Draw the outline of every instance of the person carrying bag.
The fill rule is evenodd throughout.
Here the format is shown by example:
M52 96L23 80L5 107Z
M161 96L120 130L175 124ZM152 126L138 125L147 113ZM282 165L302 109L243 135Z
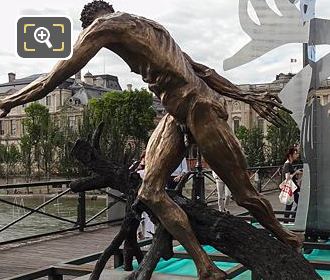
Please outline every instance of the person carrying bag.
M302 174L302 170L294 170L292 163L299 158L299 152L297 148L293 147L288 150L286 157L287 159L283 166L282 172L284 173L285 179L280 185L281 192L279 196L280 202L286 205L285 211L291 211L294 202L296 203L296 207L295 207L294 211L297 211L298 204L299 198L300 187L298 183L298 176L296 175ZM285 213L284 216L285 218L289 218L291 214ZM295 218L295 214L293 214L291 218Z
M298 188L295 184L291 179L287 180L289 181L285 180L279 185L279 187L281 190L279 197L280 202L283 204L288 205L292 205L294 201L294 193Z

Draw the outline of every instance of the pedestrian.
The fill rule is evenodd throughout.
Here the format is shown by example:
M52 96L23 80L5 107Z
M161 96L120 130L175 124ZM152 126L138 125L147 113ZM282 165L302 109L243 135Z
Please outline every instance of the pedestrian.
M220 212L225 212L229 213L229 212L226 207L228 206L230 200L231 194L230 190L214 171L212 171L212 175L216 182L217 193L218 199L218 207Z
M286 155L286 160L283 166L282 171L285 177L285 181L287 182L291 179L296 186L298 188L293 192L294 198L294 202L296 205L294 211L296 212L297 210L299 198L300 186L299 181L298 183L299 178L302 174L302 170L300 169L295 170L293 164L293 162L298 160L299 156L299 152L297 148L295 147L290 147ZM285 211L291 211L293 206L293 203L290 204L285 206ZM290 214L285 212L284 217L289 219L290 215ZM295 214L293 214L291 218L295 218Z
M146 212L143 212L141 216L142 218L140 225L137 232L138 238L138 240L142 240L148 238L152 238L155 231L154 225L149 216ZM143 181L144 176L145 160L145 150L141 155L140 159L140 163L136 170L136 171L140 176Z
M179 165L171 175L171 176L167 182L166 187L168 189L174 190L182 178L188 171L188 166L186 158L184 157L182 161Z

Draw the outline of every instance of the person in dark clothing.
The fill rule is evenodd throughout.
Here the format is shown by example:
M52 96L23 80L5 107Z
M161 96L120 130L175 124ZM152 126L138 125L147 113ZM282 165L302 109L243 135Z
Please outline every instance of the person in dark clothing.
M298 182L298 175L302 175L302 170L295 170L293 166L293 162L297 160L299 157L299 152L297 148L293 147L288 150L286 157L287 159L283 166L282 170L285 177L286 182L287 181L291 179L297 187L293 194L294 194L294 201L296 204L294 211L297 211L298 204L299 198L300 186ZM286 205L285 210L286 211L291 211L292 207L293 207L293 203L289 205ZM290 214L285 213L284 216L285 218L289 218ZM292 217L295 218L295 214L293 214Z

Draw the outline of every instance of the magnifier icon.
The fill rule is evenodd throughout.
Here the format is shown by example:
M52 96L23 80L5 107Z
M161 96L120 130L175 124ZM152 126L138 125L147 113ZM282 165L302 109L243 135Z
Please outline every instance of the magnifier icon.
M50 34L49 30L45 27L38 27L34 32L34 39L39 43L44 43L46 44L48 48L52 48L52 45L49 39L50 38Z

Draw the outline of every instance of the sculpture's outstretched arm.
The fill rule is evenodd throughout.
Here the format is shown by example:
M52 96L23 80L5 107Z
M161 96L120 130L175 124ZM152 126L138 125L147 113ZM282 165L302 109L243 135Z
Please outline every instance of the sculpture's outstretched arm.
M40 99L45 96L68 78L73 75L86 65L91 58L103 47L106 41L101 31L102 20L95 20L93 24L84 30L80 35L74 46L72 58L71 59L59 61L47 75L39 78L17 92L7 97L0 101L0 117L6 116L10 111L14 107Z
M229 81L217 73L215 70L211 69L204 65L196 62L191 59L186 53L185 56L187 60L188 60L197 75L210 87L221 95L237 100L242 101L250 105L260 116L264 118L268 121L277 126L284 124L285 122L278 113L277 108L286 111L291 112L282 105L280 100L277 95L268 93L262 94L257 94L249 92L245 92L240 89Z

